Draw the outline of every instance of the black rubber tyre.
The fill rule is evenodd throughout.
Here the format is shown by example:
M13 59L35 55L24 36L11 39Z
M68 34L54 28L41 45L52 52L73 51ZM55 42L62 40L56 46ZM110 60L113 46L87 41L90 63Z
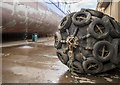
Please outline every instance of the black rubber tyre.
M110 17L108 16L104 16L102 19L102 20L110 30L110 34L113 38L116 37L114 38L119 37L120 37L120 28L118 23Z
M100 72L105 72L113 69L117 67L115 65L111 63L108 63L103 66L103 70Z
M119 30L120 28L120 23L118 22Z
M87 13L88 12L93 16L100 18L102 18L104 14L102 12L95 10L90 9L86 9Z
M91 74L95 74L101 72L103 68L103 64L100 62L96 60L92 57L89 57L89 59L88 57L86 61L83 61L83 68L85 72Z
M80 62L76 61L74 61L73 64L73 72L80 73L84 73L83 68Z
M81 10L79 11L85 12L87 10L85 8L81 8Z
M60 49L62 45L61 40L62 38L60 32L56 32L54 38L55 39L54 46L55 48Z
M114 48L113 48L112 44L107 41L99 41L94 45L93 50L93 54L94 58L98 60L99 61L104 62L110 60L112 57L114 52Z
M119 49L120 45L120 39L113 39L112 44L114 48L114 54L112 58L111 57L111 62L115 64L118 64L120 61L120 56L118 56L118 55L120 48Z
M84 12L81 11L77 12L73 15L72 20L73 24L77 25L78 26L84 26L90 23L91 14L87 12ZM79 18L79 19L76 18L80 17Z
M111 29L111 33L110 31L111 36L116 37L114 38L119 37L120 39L120 28L116 21L111 19L110 20L110 21L114 29Z
M63 30L68 29L71 24L71 20L72 21L70 16L67 16L63 18L58 26L58 29L61 31L65 31Z
M105 13L103 17L107 16L108 17L114 20L116 20L114 18L106 14Z
M56 53L59 59L63 64L67 65L67 63L69 59L67 55L62 52L64 51L60 50L57 50Z
M109 34L109 29L103 22L103 21L97 18L96 17L92 23L91 21L91 24L89 26L88 31L91 35L93 37L97 39L102 39L106 38Z
M118 57L120 57L120 48L120 44L119 42L118 51ZM119 58L118 62L119 60L119 62L117 66L120 70L120 58Z

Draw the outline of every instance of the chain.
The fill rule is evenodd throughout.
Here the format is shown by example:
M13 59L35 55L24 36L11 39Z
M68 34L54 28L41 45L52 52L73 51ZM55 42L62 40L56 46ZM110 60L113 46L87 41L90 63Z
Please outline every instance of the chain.
M74 72L73 62L74 60L74 54L73 49L78 47L79 46L85 48L86 49L88 49L83 46L79 44L79 40L82 40L87 38L90 37L90 34L88 34L79 38L77 37L76 36L76 35L78 31L78 27L77 30L76 28L73 34L74 35L69 35L69 31L67 29L67 32L68 36L66 40L61 40L61 43L66 43L67 45L67 49L66 49L68 52L69 61L67 62L69 62L68 66L71 73L72 75ZM73 75L74 81L74 83L78 83L77 78L76 80L75 75ZM84 56L83 55L81 52L80 53L83 57L84 60L86 60L86 57Z
M68 37L66 43L67 43L69 51L68 52L69 59L68 63L69 61L69 66L67 66L71 69L69 69L72 75L74 72L74 68L73 70L74 66L73 68L74 55L73 52L73 48L77 48L78 42L77 43L78 39L78 38L73 36L73 35L69 36ZM74 75L73 74L74 82L74 83L78 83L78 82Z
M88 34L79 38L73 36L75 35L68 36L67 40L61 40L61 43L65 43L70 44L75 48L77 48L77 46L79 46L87 50L92 50L92 49L85 47L82 45L80 45L78 41L81 40L85 39L91 36L89 35L91 34ZM74 42L75 43L71 43L72 39Z

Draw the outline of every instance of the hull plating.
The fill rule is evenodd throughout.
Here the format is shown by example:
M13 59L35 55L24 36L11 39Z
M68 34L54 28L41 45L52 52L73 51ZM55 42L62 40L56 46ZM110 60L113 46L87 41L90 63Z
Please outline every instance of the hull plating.
M44 6L39 2L37 2L34 0L34 2L19 2L20 0L15 1L17 2L0 2L1 3L3 4L0 6L2 9L2 32L5 33L22 33L26 32L30 33L37 32L40 34L52 34L56 32L57 31L57 27L59 22L61 19L59 16L49 9Z

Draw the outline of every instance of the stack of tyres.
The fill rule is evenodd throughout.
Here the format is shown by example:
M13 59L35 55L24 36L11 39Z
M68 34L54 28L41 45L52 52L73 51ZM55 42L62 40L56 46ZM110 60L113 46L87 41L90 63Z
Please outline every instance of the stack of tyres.
M120 63L120 23L119 23L113 18L101 12L95 10L89 9L81 9L81 11L69 14L62 19L58 27L59 31L55 33L55 41L54 45L57 50L56 53L59 59L62 63L66 65L70 68L72 68L74 72L79 73L95 74L108 71L117 67L120 67L119 65Z

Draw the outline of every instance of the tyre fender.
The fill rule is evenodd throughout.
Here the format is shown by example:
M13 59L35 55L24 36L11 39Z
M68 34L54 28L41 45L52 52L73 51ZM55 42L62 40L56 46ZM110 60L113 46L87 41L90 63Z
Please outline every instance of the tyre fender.
M76 61L73 62L73 66L74 70L73 68L74 72L79 73L84 73L83 67L82 66L80 62Z
M120 61L120 56L118 56L119 52L118 52L120 48L119 49L120 45L120 39L113 39L112 44L114 48L114 54L110 61L115 64L118 64Z
M80 11L78 12L77 12L73 15L72 20L73 24L79 26L84 26L90 23L91 14L87 12L84 12ZM82 21L77 20L78 15L80 18L80 16L84 18L85 19L80 20ZM85 18L83 16L84 14Z
M59 31L55 33L54 39L55 39L54 43L54 47L58 49L60 49L62 45L61 40L62 38L60 32Z
M83 62L82 66L83 64L83 68L86 73L95 74L101 72L103 68L103 64L92 57L89 57L89 59L88 57L86 61L83 61ZM91 66L91 67L90 68L90 66ZM95 67L96 66L98 67Z
M106 26L105 23L101 20L97 18L94 19L94 21L90 23L89 28L88 28L88 33L91 34L92 37L96 38L96 39L103 39L106 38L109 35L109 31L111 30ZM102 26L102 27L99 27ZM99 33L96 32L99 32ZM99 26L99 25L101 25ZM100 33L100 34L99 33Z
M100 72L105 72L109 70L111 70L117 67L115 65L111 63L108 63L103 66L103 70Z
M95 10L90 9L86 9L87 13L88 12L93 16L100 18L102 18L104 14L102 12Z
M60 50L57 50L56 53L59 59L63 64L67 65L67 63L69 59L67 55L62 52L64 51Z
M112 45L112 44L107 41L99 41L94 45L93 50L93 54L94 58L98 60L98 61L105 62L109 60L113 57L114 49Z
M117 25L117 21L116 23L115 20L108 16L104 16L102 19L102 20L105 24L110 30L110 33L111 37L115 38L113 37L117 38L115 37L120 37L120 29L118 23Z
M64 31L64 30L69 28L71 24L72 21L70 16L67 16L63 18L58 26L58 28L60 31Z

